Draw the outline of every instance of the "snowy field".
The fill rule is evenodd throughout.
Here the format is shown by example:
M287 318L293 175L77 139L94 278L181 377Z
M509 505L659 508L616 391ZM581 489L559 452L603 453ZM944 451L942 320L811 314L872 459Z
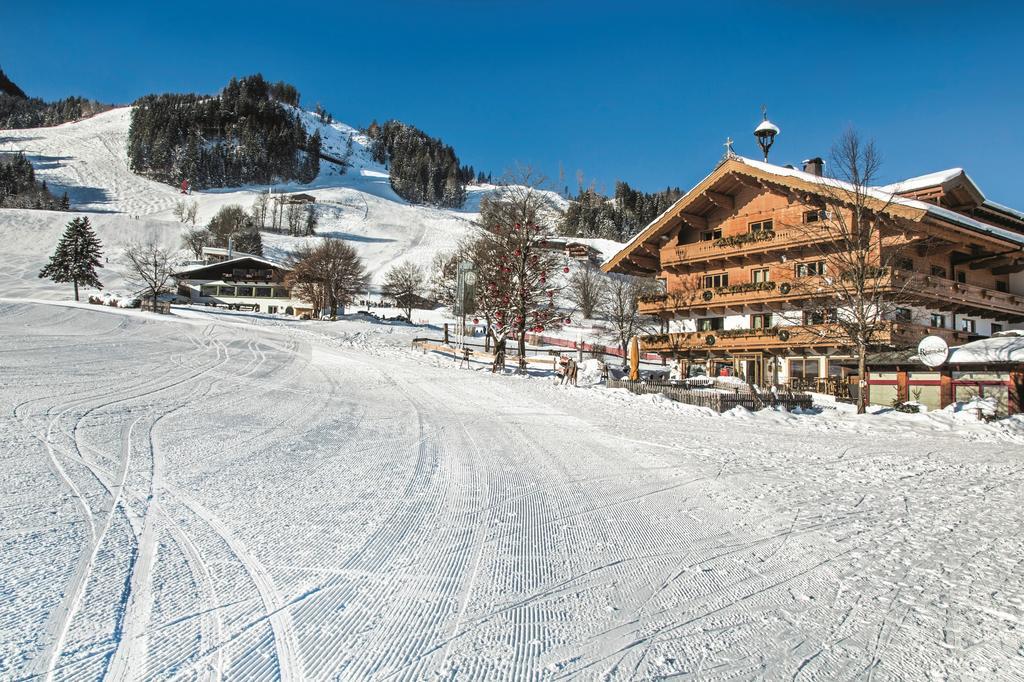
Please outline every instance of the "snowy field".
M0 302L0 679L246 679L516 680L531 679L1019 679L1024 676L1024 423L984 425L951 415L713 414L661 400L591 387L558 387L548 377L498 377L408 349L416 328L359 322L286 323L252 315L179 310L172 319L112 308Z

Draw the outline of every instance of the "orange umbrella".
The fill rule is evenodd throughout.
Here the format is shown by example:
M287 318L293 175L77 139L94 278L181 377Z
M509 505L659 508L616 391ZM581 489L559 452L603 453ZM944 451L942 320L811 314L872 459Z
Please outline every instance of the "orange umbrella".
M630 364L629 379L633 381L639 380L639 342L637 336L633 336L630 342L629 355Z

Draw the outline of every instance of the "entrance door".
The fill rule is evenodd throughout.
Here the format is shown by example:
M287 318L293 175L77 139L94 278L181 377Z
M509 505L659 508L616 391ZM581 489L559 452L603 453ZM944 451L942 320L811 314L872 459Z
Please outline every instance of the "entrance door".
M738 371L748 383L759 386L763 385L764 379L764 363L762 354L758 353L735 355L735 360Z

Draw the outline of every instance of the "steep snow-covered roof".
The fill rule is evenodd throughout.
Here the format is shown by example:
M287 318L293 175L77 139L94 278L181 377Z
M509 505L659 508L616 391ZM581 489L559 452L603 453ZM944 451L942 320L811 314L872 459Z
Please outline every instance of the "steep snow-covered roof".
M874 187L867 190L867 194L879 200L925 211L934 216L972 230L984 233L1024 245L1024 234L997 227L934 204L900 196L890 189L893 185ZM855 186L843 181L816 175L792 168L783 167L743 157L737 157L740 161L769 173L799 178L805 181L851 191ZM961 173L963 169L952 169L940 173L948 173L954 170Z
M221 268L225 266L243 262L255 262L275 268L283 270L291 270L288 267L280 263L255 256L246 255L228 260L221 261L190 267L175 271L175 275L184 275L212 268Z

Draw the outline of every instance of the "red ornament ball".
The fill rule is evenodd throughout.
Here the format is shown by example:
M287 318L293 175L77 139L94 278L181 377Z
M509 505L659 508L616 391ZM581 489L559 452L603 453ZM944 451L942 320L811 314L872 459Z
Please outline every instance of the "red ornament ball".
M569 273L570 272L570 268L567 266L566 265L563 269L564 274L565 273Z

